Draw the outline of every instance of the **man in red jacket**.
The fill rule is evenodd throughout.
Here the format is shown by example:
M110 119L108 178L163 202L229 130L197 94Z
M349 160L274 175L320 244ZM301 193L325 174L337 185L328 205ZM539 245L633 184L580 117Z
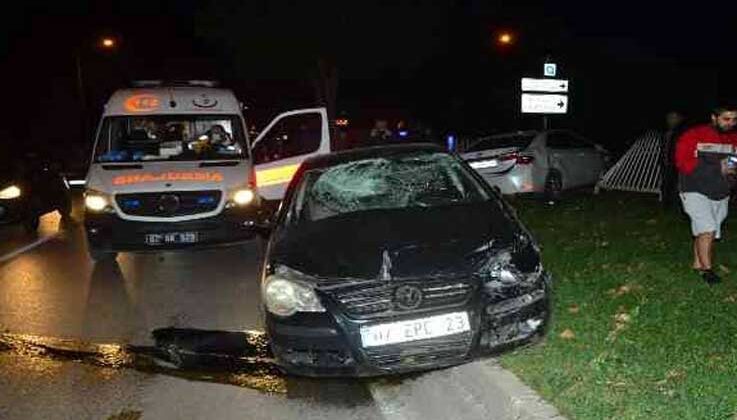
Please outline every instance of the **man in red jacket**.
M718 283L722 279L712 270L713 248L714 240L721 238L721 225L727 216L730 187L727 176L732 170L727 157L737 152L737 106L720 106L712 112L711 123L691 128L680 137L676 146L675 161L679 174L679 190L684 209L691 219L691 227L694 238L693 250L694 254L693 268L698 270L704 281L710 284Z

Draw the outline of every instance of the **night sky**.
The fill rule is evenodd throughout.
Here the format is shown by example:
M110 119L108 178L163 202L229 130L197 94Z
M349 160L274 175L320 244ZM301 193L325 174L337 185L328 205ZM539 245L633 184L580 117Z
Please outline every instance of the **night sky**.
M19 142L34 146L72 146L83 154L92 139L83 133L83 104L88 126L95 126L107 95L132 79L218 79L250 106L247 117L258 126L270 115L293 107L315 105L322 74L334 74L337 103L336 111L356 121L382 114L412 118L433 127L437 133L480 134L504 130L540 127L540 117L523 117L519 111L519 77L541 75L544 58L549 55L559 64L560 76L571 81L570 115L551 119L554 127L573 128L615 150L621 150L642 130L659 125L666 110L681 109L693 121L703 121L716 101L733 100L736 94L734 45L737 33L733 6L720 2L702 2L696 6L676 6L676 2L450 1L359 1L351 2L263 1L180 1L70 2L27 3L22 10L2 14L4 100L0 136L6 145ZM115 52L102 51L96 43L102 35L113 35L121 42ZM517 37L513 46L499 47L494 36L501 30L510 30ZM79 57L85 97L84 105L78 93L76 57Z

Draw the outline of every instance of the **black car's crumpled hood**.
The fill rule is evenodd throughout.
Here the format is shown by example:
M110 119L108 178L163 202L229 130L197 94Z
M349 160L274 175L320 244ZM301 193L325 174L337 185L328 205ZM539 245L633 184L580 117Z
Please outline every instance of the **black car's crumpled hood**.
M274 264L282 264L306 274L323 279L373 279L382 277L382 268L388 268L392 278L422 277L449 274L470 273L473 269L470 256L493 241L495 247L511 244L518 229L517 224L502 211L498 203L486 202L477 204L434 208L421 208L368 211L302 224L297 227L281 230L274 239L270 262Z

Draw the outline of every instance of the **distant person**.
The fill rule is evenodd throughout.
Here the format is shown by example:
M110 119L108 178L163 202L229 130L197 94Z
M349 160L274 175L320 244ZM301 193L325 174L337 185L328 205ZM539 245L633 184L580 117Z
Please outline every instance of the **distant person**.
M693 237L693 267L707 284L719 283L721 279L713 270L713 251L714 239L721 239L721 226L727 215L730 190L728 174L735 171L728 164L727 154L731 153L737 144L737 105L724 105L714 109L711 116L711 123L697 126L686 131L677 141L675 155L675 162L679 175L679 191L684 210L690 218Z
M144 124L145 129L150 139L157 139L159 136L158 131L159 133L159 128L157 124L154 120L147 120Z
M371 146L386 144L392 140L394 135L392 131L388 127L388 121L380 119L375 121L374 127L371 130L369 134L368 145Z
M662 181L661 186L661 199L662 203L665 208L671 208L676 202L678 198L678 172L676 168L674 160L675 146L678 139L683 130L684 117L679 111L671 111L666 114L665 121L665 127L662 133L661 166Z
M138 140L157 139L157 129L156 124L153 120L145 119L137 119L139 120L134 120L132 129L129 137L133 140Z
M228 146L233 145L233 141L231 136L227 133L223 126L219 124L216 124L211 127L209 135L209 140L212 145L223 146Z
M164 141L169 142L180 142L185 140L185 135L184 128L181 124L177 123L172 123L167 125L166 130L164 136Z

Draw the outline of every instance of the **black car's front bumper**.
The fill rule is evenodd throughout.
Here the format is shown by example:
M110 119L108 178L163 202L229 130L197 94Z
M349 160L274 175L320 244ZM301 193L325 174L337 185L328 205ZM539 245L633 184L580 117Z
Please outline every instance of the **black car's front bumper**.
M537 280L526 286L517 286L500 291L488 289L481 286L471 299L462 306L408 314L388 319L356 320L345 315L338 307L327 299L325 313L300 313L288 318L282 318L266 313L266 325L273 351L278 363L290 373L309 376L372 376L452 366L481 356L495 354L543 336L548 326L551 310L551 280L548 274L542 272ZM360 330L361 326L421 318L464 310L469 314L470 331L453 335L393 345L366 348L362 348Z
M129 251L152 251L168 249L201 248L239 243L253 238L257 232L261 215L257 207L227 209L214 217L177 222L154 222L132 221L123 219L114 213L100 213L86 212L84 224L89 246L93 249L106 252ZM161 244L151 245L146 243L146 235L157 234L186 233L192 232L197 234L198 240L194 243Z

